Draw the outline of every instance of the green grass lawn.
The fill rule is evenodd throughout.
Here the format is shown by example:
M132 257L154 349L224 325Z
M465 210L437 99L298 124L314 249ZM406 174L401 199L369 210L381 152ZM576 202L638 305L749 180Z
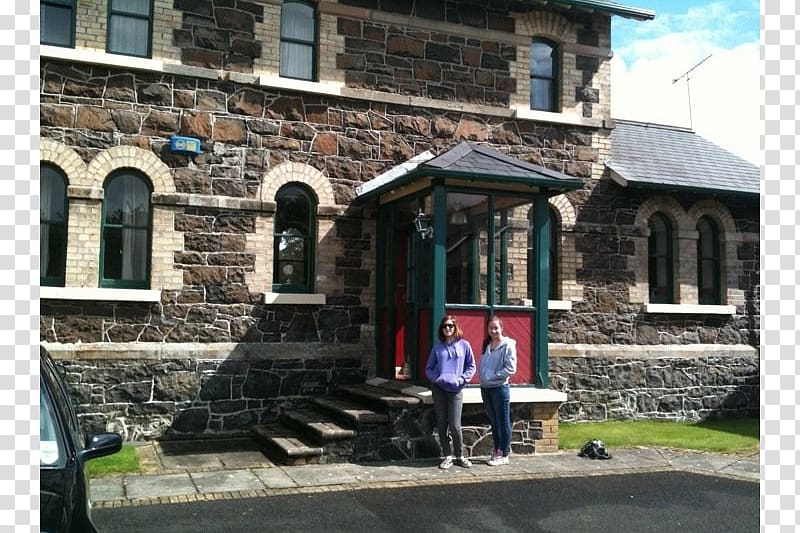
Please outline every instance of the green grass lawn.
M91 460L86 463L86 469L89 477L97 477L102 475L113 474L135 473L140 471L139 458L134 445L129 443L124 443L120 451L111 455Z
M703 451L730 453L740 453L759 450L760 422L758 418L734 418L697 422L684 422L648 420L575 423L559 423L559 449L580 449L588 440L601 439L608 449L648 446L689 449Z

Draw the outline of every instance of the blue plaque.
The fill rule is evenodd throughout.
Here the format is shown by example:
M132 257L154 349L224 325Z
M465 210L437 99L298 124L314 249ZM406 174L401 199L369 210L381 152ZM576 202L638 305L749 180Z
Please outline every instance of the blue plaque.
M177 136L172 136L170 139L170 151L189 154L199 154L201 151L201 145L200 140L196 138Z

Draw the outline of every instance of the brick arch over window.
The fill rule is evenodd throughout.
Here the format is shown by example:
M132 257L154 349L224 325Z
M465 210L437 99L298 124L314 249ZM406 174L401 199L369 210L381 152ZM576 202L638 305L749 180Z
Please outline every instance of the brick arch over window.
M335 198L333 189L328 179L318 170L311 166L299 163L289 162L278 165L267 173L261 185L261 190L258 195L262 202L275 202L275 196L281 187L291 182L299 182L308 186L316 193L318 200L318 207L335 205Z
M708 216L716 222L719 226L721 238L734 235L736 231L735 223L727 207L716 200L710 199L698 202L691 207L687 213L688 220L693 224L696 225L700 218L704 216Z
M122 168L129 168L138 170L147 176L153 187L153 193L160 194L175 193L175 187L170 169L152 152L131 146L117 146L104 151L97 155L89 164L87 174L88 185L102 188L105 181L109 174L115 170Z
M681 232L695 229L682 206L675 199L665 196L657 196L647 199L642 203L637 211L634 222L634 227L638 229L641 235L649 235L648 223L653 214L657 212L661 212L668 217L674 226L675 231Z
M583 255L575 252L575 236L573 232L576 221L576 212L574 206L564 194L548 198L549 207L556 212L560 221L559 233L560 241L558 248L559 274L559 286L558 294L562 300L577 301L583 301L583 285L577 282L576 271L583 267Z
M576 213L574 207L564 194L548 198L549 205L559 213L562 229L570 228L570 229L574 227L576 220Z
M60 168L64 173L67 179L67 185L84 185L85 177L87 173L87 166L77 153L71 148L61 143L56 142L49 139L44 139L40 141L40 161L44 163L50 163Z
M564 42L568 36L576 33L570 29L571 22L557 13L539 12L527 12L519 17L517 27L517 34L520 34L531 37L542 37L551 39L558 42Z

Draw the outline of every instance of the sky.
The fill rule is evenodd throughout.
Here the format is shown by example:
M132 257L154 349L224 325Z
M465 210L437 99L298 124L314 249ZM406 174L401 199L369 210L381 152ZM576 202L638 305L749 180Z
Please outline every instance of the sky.
M762 99L760 87L760 0L732 0L722 1L700 0L620 0L622 5L655 11L655 18L650 21L635 21L616 16L612 17L612 117L688 127L715 144L755 164L761 164L760 138L762 130L760 107ZM689 81L682 75L703 61L688 74Z

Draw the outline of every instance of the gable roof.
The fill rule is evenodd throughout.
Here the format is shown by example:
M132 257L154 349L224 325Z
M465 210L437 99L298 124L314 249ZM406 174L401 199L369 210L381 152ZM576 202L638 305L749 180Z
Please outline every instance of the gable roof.
M577 189L583 185L582 181L562 173L508 156L488 147L474 144L465 141L436 157L429 151L424 152L359 186L356 190L356 199L361 200L371 199L379 195L411 182L427 178L443 178L466 179L474 183L483 183L487 185L495 183L513 183L544 188L560 192Z
M641 21L654 19L655 15L654 11L647 9L633 7L606 0L549 0L547 3L569 7L575 7L622 17Z
M686 128L616 119L616 126L610 134L610 158L604 163L611 171L611 178L624 187L641 187L671 190L691 190L738 195L758 195L760 191L760 170L757 166L727 151Z

